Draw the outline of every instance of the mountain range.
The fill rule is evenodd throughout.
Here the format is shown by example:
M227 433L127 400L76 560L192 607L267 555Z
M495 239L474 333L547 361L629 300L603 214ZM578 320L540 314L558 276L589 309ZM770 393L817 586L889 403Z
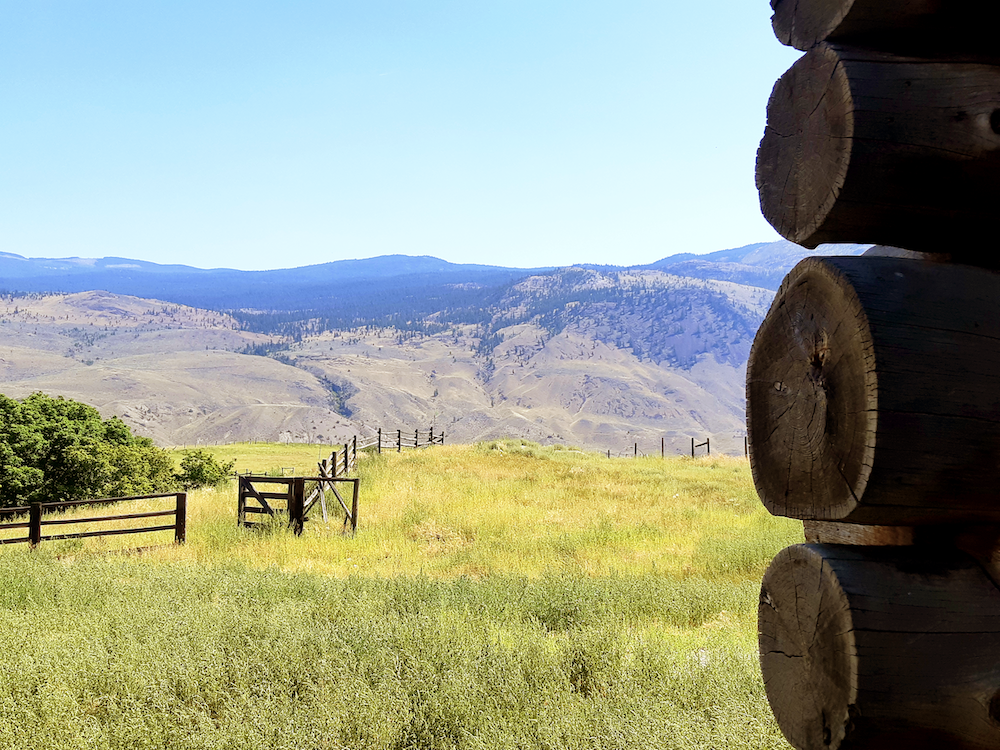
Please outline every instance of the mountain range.
M270 271L206 269L125 259L39 259L0 252L0 370L5 394L18 397L38 390L84 400L166 445L251 439L340 442L351 435L435 425L460 442L510 435L617 452L635 451L686 450L691 437L713 436L715 449L742 450L745 365L752 339L783 276L803 256L819 254L859 254L865 246L825 246L813 251L776 241L702 255L677 254L640 267L584 266L530 269L454 264L433 257L389 256Z

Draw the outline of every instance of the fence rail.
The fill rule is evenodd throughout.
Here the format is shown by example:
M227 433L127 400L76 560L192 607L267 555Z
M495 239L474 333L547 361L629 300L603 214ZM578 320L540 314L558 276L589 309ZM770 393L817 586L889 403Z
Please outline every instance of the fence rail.
M693 458L699 456L716 454L749 456L747 436L736 435L726 437L684 438L678 437L660 438L659 443L649 450L649 443L633 442L626 448L615 451L608 449L606 453L608 457L628 458L658 455L662 457L678 455L689 455Z
M175 543L182 544L186 539L186 523L187 493L170 493L77 501L62 501L43 503L35 503L25 506L0 509L0 533L17 529L27 529L27 536L0 538L0 544L28 543L33 549L44 541L49 541L132 534L173 530ZM158 499L175 498L174 508L165 510L95 516L60 518L46 518L46 516L83 506L89 507L110 505L132 501ZM173 523L133 528L103 529L46 534L42 530L51 527L164 517L173 516Z
M287 515L289 524L297 535L301 534L310 511L318 504L322 509L324 521L328 520L325 492L330 491L337 500L345 514L344 531L349 526L352 535L356 534L358 519L359 479L355 478L325 476L311 477L273 477L240 475L237 514L237 526L251 528L262 526L261 522L248 520L247 515L267 514L273 518L282 513ZM352 494L349 506L337 488L338 484L351 486ZM266 485L277 485L285 488L279 491L263 490ZM268 501L284 501L282 506Z
M402 430L388 431L379 428L375 437L367 439L364 443L364 447L376 447L378 454L385 450L394 450L398 452L405 448L421 448L436 445L444 445L446 435L442 429L437 431L432 427L424 430L416 429L411 432Z

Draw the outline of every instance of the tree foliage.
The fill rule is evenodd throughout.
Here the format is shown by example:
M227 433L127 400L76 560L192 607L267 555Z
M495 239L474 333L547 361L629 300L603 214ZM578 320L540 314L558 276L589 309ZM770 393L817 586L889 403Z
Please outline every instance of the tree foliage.
M156 493L172 489L176 481L170 456L165 450L156 447L150 439L132 435L128 427L116 417L104 421L95 408L76 401L35 393L21 401L0 394L0 507L20 506L33 502L63 501Z
M184 490L213 486L218 486L227 481L235 465L235 459L231 461L220 464L209 452L202 449L185 451L180 463L181 471L175 476Z

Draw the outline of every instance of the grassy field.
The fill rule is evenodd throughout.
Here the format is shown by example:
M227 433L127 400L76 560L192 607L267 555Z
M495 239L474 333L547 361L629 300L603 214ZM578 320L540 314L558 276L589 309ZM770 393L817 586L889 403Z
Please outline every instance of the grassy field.
M135 555L95 554L136 539L51 542L30 553L20 545L0 548L3 655L0 659L0 746L12 748L717 748L787 748L769 713L756 664L756 601L762 571L779 548L801 541L801 524L770 517L756 500L745 461L731 458L610 460L599 455L512 441L367 456L358 463L362 486L358 537L343 537L338 517L324 525L316 511L300 538L277 526L259 533L236 529L234 488L193 492L189 498L188 544ZM213 447L218 456L260 473L283 467L311 476L322 447L259 445Z

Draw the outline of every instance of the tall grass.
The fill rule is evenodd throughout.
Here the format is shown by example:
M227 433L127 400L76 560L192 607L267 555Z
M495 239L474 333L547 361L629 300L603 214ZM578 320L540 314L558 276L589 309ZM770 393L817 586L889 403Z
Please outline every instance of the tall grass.
M340 522L309 521L301 538L275 527L263 534L236 529L233 488L195 492L189 498L188 544L131 556L92 554L123 543L122 538L44 545L32 553L11 546L0 551L0 637L0 746L15 748L615 748L785 748L765 701L756 661L755 614L760 575L777 549L801 540L801 526L766 515L753 493L745 462L727 458L614 460L512 440L367 456L361 463L361 524L356 539L340 535ZM276 465L295 466L296 456L267 454L261 450L238 466L262 472Z

